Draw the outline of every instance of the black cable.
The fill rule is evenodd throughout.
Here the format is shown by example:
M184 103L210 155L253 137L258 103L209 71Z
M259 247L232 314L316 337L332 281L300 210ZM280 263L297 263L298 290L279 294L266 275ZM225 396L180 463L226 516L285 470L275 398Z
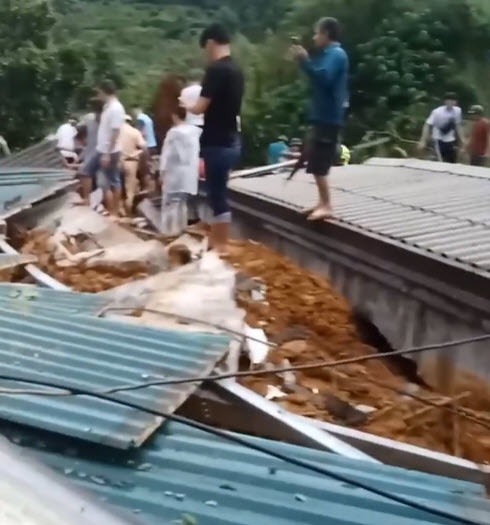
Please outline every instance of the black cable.
M187 378L161 380L152 382L148 382L137 385L125 385L108 390L106 393L110 394L120 392L131 391L154 386L160 386L175 385L208 381L216 381L225 379L273 375L287 372L304 371L322 368L332 368L389 357L396 356L410 355L440 349L476 342L490 340L490 334L489 334L461 340L435 344L408 349L382 353L376 353L334 361L326 361L308 364L252 371L241 371L212 375Z
M70 391L72 395L76 396L80 395L87 396L118 404L156 416L164 418L210 434L283 461L287 463L322 475L341 482L349 484L390 500L429 514L465 525L483 525L475 521L449 513L441 509L435 509L407 498L390 493L316 465L267 448L230 433L222 431L210 426L173 414L169 414L144 407L130 401L117 399L107 395L75 387L68 387L50 382L21 378L17 376L0 375L0 379L28 383L51 388L59 388Z

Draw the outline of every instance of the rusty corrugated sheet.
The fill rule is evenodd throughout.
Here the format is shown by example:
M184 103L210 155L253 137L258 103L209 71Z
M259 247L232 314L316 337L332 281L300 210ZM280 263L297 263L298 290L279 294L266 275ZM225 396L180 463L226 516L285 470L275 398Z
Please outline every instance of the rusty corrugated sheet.
M37 310L30 312L0 307L0 374L19 377L26 380L32 379L92 390L104 390L127 384L137 384L169 377L175 378L207 375L227 350L228 339L223 336L152 329L133 324L86 316L68 315L53 311L41 313ZM26 395L2 395L0 406L0 418L90 441L125 449L141 445L161 423L160 418L115 404L87 397L53 397ZM172 413L198 388L198 383L149 388L114 395L151 409ZM25 383L2 380L0 388L33 389Z

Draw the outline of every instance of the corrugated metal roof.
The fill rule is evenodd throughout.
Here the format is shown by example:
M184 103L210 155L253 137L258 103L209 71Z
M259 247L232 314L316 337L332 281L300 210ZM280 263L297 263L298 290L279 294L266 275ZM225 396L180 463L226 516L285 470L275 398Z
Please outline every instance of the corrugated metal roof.
M15 443L31 448L36 457L76 484L94 492L102 499L136 514L147 525L180 523L184 514L192 517L198 525L326 525L379 525L449 524L449 522L342 483L287 464L246 448L178 424L166 423L147 446L122 454L54 439L52 435L33 436L18 427L1 429ZM490 505L481 486L469 483L346 458L321 451L244 436L244 438L273 450L319 465L361 482L485 524L490 524Z
M59 152L56 148L56 141L52 140L44 140L19 152L15 153L0 160L0 170L5 167L29 167L53 169L64 169L64 165L63 160Z
M56 193L65 189L73 184L74 173L66 171L47 171L42 169L28 168L24 169L16 168L4 168L0 166L0 219L5 219Z
M60 312L64 315L80 314L93 315L97 314L110 302L105 295L82 293L58 291L33 285L23 284L0 283L0 307L5 309L27 313L39 313Z
M0 373L94 390L108 389L127 384L136 384L161 378L207 375L226 351L228 340L225 336L159 330L106 319L64 315L54 311L43 314L0 308ZM4 395L0 404L0 419L18 422L67 435L120 448L127 448L141 445L161 423L161 419L142 412L92 398ZM150 409L172 412L180 406L198 386L196 383L163 387L156 387L118 394L121 399L129 400ZM33 389L25 384L1 380L0 387Z
M490 170L460 165L454 166L446 164L417 161L400 161L392 159L373 159L366 164L335 168L329 178L336 219L347 224L384 237L387 241L402 242L406 245L490 273ZM284 182L284 174L268 175L256 178L234 179L229 186L234 190L254 195L297 209L314 205L316 201L317 190L312 177L300 172L291 182Z

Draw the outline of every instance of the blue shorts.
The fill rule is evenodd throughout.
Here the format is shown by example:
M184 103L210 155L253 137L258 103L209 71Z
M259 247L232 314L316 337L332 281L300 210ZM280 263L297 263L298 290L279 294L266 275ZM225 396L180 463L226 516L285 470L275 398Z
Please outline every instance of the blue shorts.
M120 163L120 152L114 153L110 155L110 165L106 168L102 168L100 162L102 154L98 152L87 160L82 167L82 175L90 177L97 181L97 185L104 189L120 189L122 186L122 179L119 165ZM99 172L102 176L96 179Z

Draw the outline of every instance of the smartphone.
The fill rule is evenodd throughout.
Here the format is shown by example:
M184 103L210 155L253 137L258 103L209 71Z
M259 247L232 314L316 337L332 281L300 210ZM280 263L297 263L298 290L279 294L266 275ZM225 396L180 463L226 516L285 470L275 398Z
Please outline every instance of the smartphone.
M290 37L291 43L294 45L301 45L301 41L300 37L294 35Z

